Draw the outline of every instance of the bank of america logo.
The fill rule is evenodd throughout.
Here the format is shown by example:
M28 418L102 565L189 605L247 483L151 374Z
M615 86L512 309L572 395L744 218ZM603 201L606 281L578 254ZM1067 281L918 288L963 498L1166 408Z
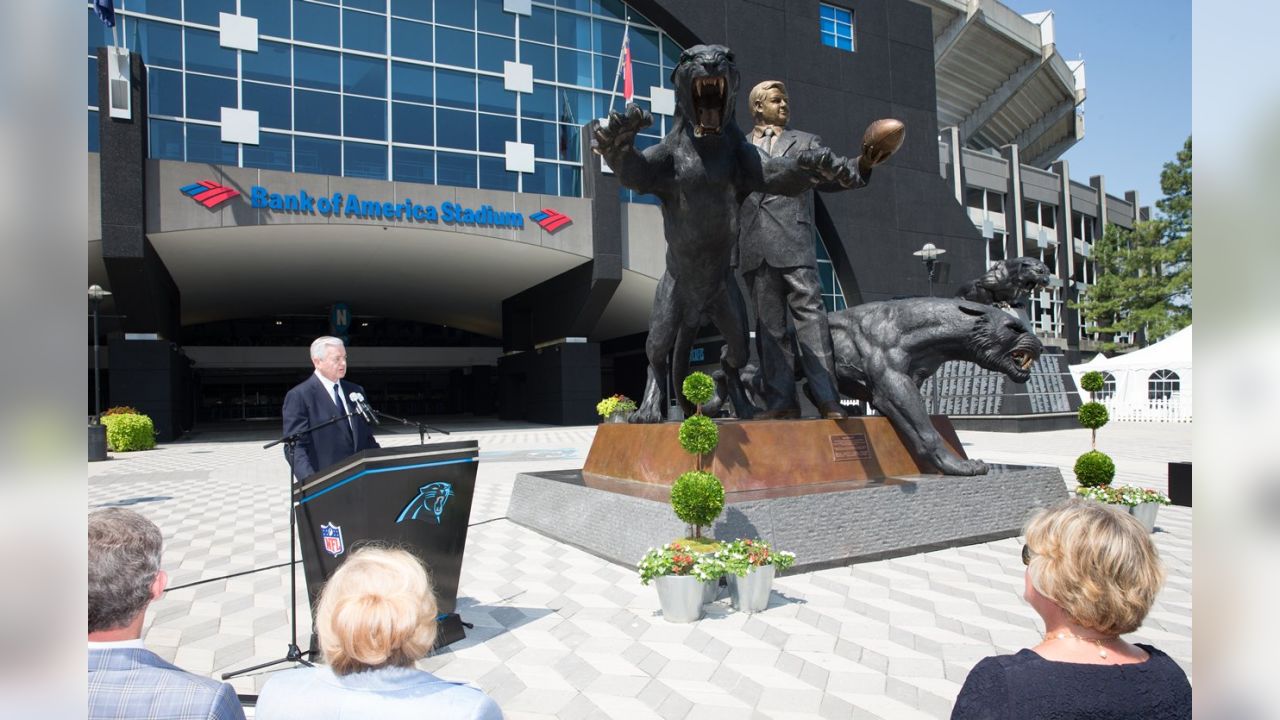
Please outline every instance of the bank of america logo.
M212 208L240 194L237 190L209 181L205 180L182 187L181 192L208 208Z
M552 233L573 222L572 218L548 207L536 213L528 216L539 225L544 230Z

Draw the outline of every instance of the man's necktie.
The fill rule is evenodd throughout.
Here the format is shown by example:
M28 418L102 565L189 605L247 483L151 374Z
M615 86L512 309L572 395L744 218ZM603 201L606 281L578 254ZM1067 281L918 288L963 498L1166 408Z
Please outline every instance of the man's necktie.
M346 414L346 409L341 396L340 388L340 384L335 383L333 387L333 397L338 411L342 414ZM354 448L355 440L355 434L354 427L351 417L346 417L345 421L348 426L349 432L351 434Z
M771 127L765 129L764 133L763 148L766 155L772 156L772 150L777 136L775 130Z

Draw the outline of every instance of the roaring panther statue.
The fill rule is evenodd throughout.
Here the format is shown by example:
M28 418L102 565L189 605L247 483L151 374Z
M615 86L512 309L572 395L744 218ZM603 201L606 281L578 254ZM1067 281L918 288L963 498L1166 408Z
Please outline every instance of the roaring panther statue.
M808 151L794 158L764 156L748 141L733 117L739 78L731 50L721 45L696 45L683 52L672 76L677 108L669 131L659 143L641 152L634 147L636 133L653 123L650 114L632 103L594 128L594 150L603 157L623 185L637 192L656 195L660 199L667 248L665 270L656 289L646 345L648 372L644 397L631 422L662 422L667 405L667 377L673 376L672 387L679 387L688 370L689 351L701 326L710 319L726 340L720 363L738 418L751 419L755 407L748 401L739 374L749 358L746 306L730 268L730 255L738 235L738 207L751 192L795 196L825 181L852 185L856 160L841 159L827 150ZM681 396L687 415L693 410Z
M837 385L842 395L870 402L878 411L887 416L912 449L946 475L984 475L988 468L982 461L961 459L947 446L933 426L919 387L946 361L963 360L1004 374L1017 383L1025 383L1031 375L1031 369L1044 347L1024 320L995 307L962 300L938 298L907 298L859 305L827 314L834 350ZM714 416L724 396L723 391L702 409ZM756 385L754 367L748 364L742 375L749 386ZM722 388L721 373L716 372L717 388Z
M1019 257L996 262L984 275L961 286L957 293L957 297L988 305L1003 305L1016 308L1024 306L1025 300L1033 290L1049 285L1050 272L1048 267L1038 259L1027 257Z

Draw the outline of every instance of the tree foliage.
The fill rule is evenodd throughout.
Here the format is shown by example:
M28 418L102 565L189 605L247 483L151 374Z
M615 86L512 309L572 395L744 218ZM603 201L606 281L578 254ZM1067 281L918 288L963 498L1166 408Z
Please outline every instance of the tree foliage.
M1100 346L1104 351L1116 349L1115 334L1144 332L1149 342L1154 342L1192 323L1192 141L1189 136L1175 159L1165 164L1161 176L1161 186L1165 196L1155 204L1160 212L1155 219L1135 222L1131 231L1109 223L1101 238L1094 243L1092 257L1097 269L1096 282L1087 288L1076 306L1082 311L1088 332L1100 333Z

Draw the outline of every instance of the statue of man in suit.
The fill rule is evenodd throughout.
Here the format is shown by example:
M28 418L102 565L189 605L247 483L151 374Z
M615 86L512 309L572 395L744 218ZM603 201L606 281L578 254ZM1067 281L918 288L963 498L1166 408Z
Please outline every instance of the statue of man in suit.
M800 412L795 387L795 357L787 330L787 316L792 317L802 370L821 416L828 419L846 418L836 387L832 347L817 269L813 215L813 190L792 197L754 193L741 204L737 264L752 298L756 316L756 340L766 408L755 419L799 418ZM799 155L802 151L823 149L819 136L787 128L790 110L785 86L780 81L764 81L752 88L748 98L755 125L748 139L763 153L771 157ZM823 192L865 187L874 165L886 158L867 158L864 152L851 176L816 185Z

